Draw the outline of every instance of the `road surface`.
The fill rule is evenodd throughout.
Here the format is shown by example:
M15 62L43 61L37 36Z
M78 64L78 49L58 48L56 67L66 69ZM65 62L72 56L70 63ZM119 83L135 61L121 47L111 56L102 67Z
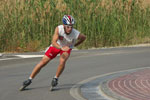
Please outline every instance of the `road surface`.
M53 92L49 92L49 87L52 79L55 74L59 60L59 56L57 57L45 66L41 71L35 78L32 83L28 88L28 90L20 92L19 88L22 84L22 82L28 78L32 70L36 64L40 61L41 57L31 58L20 56L16 56L19 55L41 55L45 54L43 52L37 53L12 54L3 54L3 55L0 59L0 100L77 100L71 96L70 91L71 88L78 83L91 77L92 77L118 71L133 69L137 68L150 67L150 47L148 46L146 47L136 47L116 48L100 49L90 50L86 50L72 51L72 54L67 62L65 71L64 72L61 76L59 80L59 85L57 90Z

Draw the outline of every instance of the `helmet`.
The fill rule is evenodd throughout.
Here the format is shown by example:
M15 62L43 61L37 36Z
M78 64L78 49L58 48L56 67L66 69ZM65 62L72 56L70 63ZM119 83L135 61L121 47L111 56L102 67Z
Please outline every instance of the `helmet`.
M63 24L68 25L73 24L71 25L75 24L75 22L74 18L70 15L64 15L63 20L62 18Z

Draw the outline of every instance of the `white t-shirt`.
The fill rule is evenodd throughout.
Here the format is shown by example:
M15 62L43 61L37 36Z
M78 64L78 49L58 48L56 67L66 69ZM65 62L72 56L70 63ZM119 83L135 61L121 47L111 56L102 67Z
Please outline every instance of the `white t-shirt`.
M64 46L70 46L68 47L73 48L76 42L76 40L77 40L80 33L79 31L73 28L71 33L69 35L65 34L64 27L63 25L59 25L58 28L59 38L57 42L59 45L63 47Z

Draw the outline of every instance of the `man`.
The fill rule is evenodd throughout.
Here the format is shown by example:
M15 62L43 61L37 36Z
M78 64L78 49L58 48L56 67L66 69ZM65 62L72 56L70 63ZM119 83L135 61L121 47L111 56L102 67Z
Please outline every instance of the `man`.
M56 54L60 54L60 60L56 74L54 78L52 79L51 86L54 87L58 84L58 79L63 71L65 67L66 62L70 55L71 51L74 46L78 46L80 44L86 39L85 35L81 34L80 33L79 31L73 28L73 26L75 23L74 18L72 16L68 15L64 15L63 20L62 18L63 24L64 25L60 25L56 27L52 40L52 44L50 46L46 51L44 56L40 62L36 65L31 74L28 80L24 81L23 84L23 85L20 90L22 90L26 88L26 87L32 83L32 79L36 76L41 69L42 68L50 61L58 55Z

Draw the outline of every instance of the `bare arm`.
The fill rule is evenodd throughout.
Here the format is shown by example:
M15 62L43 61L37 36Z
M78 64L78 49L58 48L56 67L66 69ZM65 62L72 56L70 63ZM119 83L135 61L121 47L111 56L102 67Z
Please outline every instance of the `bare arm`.
M76 46L80 45L86 38L87 37L83 34L79 34L77 43L74 45Z
M59 37L58 31L58 27L56 27L55 30L52 40L52 44L55 48L60 49L61 49L61 47L57 42L57 41Z

